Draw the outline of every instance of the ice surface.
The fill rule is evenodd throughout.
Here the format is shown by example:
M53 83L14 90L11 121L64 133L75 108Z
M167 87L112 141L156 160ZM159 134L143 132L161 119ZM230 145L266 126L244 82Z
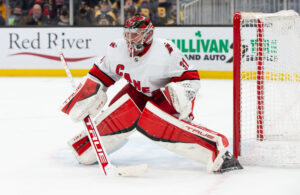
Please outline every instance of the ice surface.
M107 195L149 195L161 195L165 194L172 195L180 194L191 195L223 195L227 194L236 195L270 194L275 195L300 195L300 169L289 169L258 167L250 167L246 166L244 170L225 173L221 175L207 173L204 166L174 154L156 145L140 134L136 133L131 136L127 145L109 156L112 162L117 165L130 165L142 163L148 163L149 167L148 172L140 177L128 178L116 177L110 178L102 175L98 165L84 166L77 163L66 143L72 136L83 129L82 123L75 124L66 116L59 111L60 105L72 91L68 78L7 78L1 77L0 82L0 195L15 194L35 195L54 194L70 195L77 194L84 195L88 194ZM210 128L226 135L232 142L232 80L202 80L200 92L195 106L195 121L205 125ZM112 87L109 92L110 98L123 83Z

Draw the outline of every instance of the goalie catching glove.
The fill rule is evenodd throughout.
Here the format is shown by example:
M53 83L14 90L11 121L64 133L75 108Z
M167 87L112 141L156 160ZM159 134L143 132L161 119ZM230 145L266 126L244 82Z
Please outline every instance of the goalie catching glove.
M183 119L188 117L191 113L193 108L192 101L194 99L196 94L195 90L191 87L189 82L187 81L188 82L182 81L184 82L177 82L179 83L172 82L166 85L166 87L161 89L162 92L167 100L174 108L179 114L179 119Z
M103 89L102 84L99 83L95 81L90 78L86 78L84 82L80 84L74 93L64 102L62 107L62 111L70 116L72 120L76 122L81 121L88 115L95 117L98 112L100 111L107 101L107 97L106 93L101 89Z

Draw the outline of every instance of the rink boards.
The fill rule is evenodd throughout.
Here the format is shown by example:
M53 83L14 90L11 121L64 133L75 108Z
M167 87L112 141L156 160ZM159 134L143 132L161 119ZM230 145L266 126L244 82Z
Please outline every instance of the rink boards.
M0 49L0 76L66 76L57 53L57 44L62 50L74 76L85 76L97 58L105 55L106 49L112 41L123 38L122 27L85 27L81 28L71 27L60 28L44 27L42 28L1 28L0 35L1 42ZM202 78L211 78L232 79L232 50L233 46L232 31L232 26L222 27L156 27L154 36L164 38L172 41L182 52L188 60L189 64L199 70Z

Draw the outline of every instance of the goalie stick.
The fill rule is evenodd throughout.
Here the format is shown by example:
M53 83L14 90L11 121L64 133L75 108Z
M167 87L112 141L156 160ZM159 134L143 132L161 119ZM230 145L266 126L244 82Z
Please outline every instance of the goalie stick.
M96 129L94 123L91 119L89 115L83 119L84 124L86 128L87 134L91 143L93 149L96 154L99 166L100 166L103 171L104 174L107 175L111 176L115 175L120 176L137 176L143 173L147 170L147 164L134 165L130 166L123 166L117 167L111 164L108 158L107 159L107 154L103 145L100 134L99 133ZM62 51L59 47L57 47L60 57L62 63L69 79L74 90L75 88L76 90L76 86L69 68L65 60L65 59L64 55Z

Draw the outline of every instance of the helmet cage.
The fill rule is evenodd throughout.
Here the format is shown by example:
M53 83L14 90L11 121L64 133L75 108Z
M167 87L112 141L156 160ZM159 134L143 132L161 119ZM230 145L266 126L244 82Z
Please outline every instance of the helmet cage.
M124 37L127 43L128 48L130 53L130 56L133 57L141 53L146 45L150 45L152 43L154 26L152 24L150 20L142 16L135 16L128 20L127 20L125 25L124 32Z

